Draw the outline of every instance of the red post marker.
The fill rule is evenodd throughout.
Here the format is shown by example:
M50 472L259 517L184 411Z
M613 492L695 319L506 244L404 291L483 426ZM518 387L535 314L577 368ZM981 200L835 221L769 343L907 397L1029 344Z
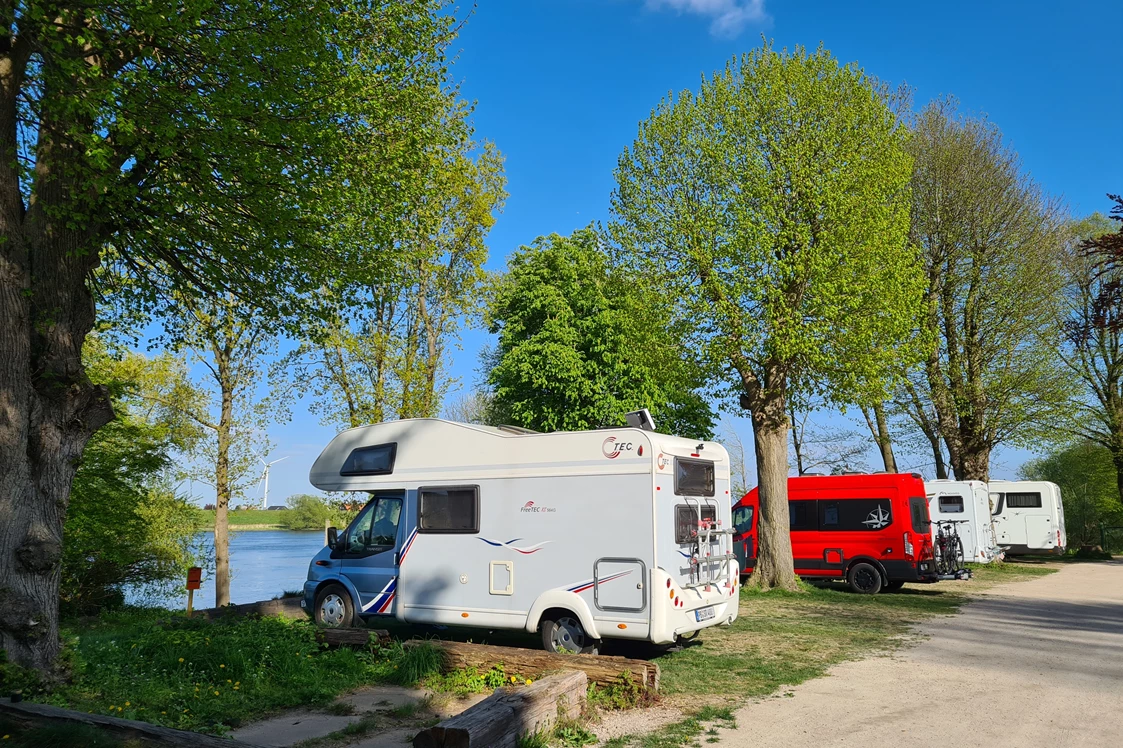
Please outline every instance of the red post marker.
M193 609L193 591L201 588L202 569L199 567L192 567L188 569L186 587L188 594L186 613L188 617L191 617Z

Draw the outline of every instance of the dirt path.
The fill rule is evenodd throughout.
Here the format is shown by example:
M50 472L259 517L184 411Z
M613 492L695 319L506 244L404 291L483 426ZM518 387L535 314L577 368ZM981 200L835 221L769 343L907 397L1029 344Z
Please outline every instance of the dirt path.
M775 697L745 706L737 714L738 729L724 733L719 745L747 746L899 748L903 746L985 746L989 748L1037 746L1094 747L1116 744L1123 732L1123 561L1067 565L1054 575L994 587L967 605L959 615L934 620L920 629L929 639L894 655L838 665L827 676L788 690L790 697Z

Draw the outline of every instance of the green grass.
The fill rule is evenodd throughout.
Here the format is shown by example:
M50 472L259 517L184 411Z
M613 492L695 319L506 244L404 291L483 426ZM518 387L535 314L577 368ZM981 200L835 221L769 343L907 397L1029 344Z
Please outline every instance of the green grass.
M76 724L64 724L48 725L24 729L0 719L0 739L4 748L72 748L79 745L85 748L128 748L139 744L134 741L130 743L123 743L92 726Z
M41 700L67 708L140 720L178 728L223 734L231 726L288 708L307 705L327 705L340 693L368 683L391 682L405 654L400 645L353 650L345 648L329 649L315 640L312 623L275 618L248 618L210 622L173 615L166 611L136 610L104 617L93 627L70 633L70 648L75 664L74 681L48 694L28 694L29 700Z
M228 524L235 529L241 526L267 526L280 528L285 526L291 511L290 509L270 510L253 509L232 511L228 512ZM204 528L211 528L214 524L215 514L214 510L198 510L198 524Z

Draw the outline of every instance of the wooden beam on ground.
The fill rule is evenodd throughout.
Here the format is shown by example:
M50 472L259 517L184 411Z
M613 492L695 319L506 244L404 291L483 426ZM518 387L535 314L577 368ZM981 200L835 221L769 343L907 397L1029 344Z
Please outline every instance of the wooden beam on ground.
M219 608L212 608L196 610L193 615L197 617L204 617L209 620L229 616L237 617L246 615L279 616L295 619L307 618L307 615L300 606L301 598L290 597L244 604L226 606Z
M422 731L414 737L413 748L516 748L519 737L539 733L549 733L559 719L576 719L583 711L588 681L584 673L577 669L544 677L528 687L498 690L491 696L460 714Z
M318 641L325 643L332 647L364 647L372 643L387 644L392 640L388 631L379 629L357 628L318 628L315 633Z
M256 748L253 744L192 732L163 727L142 722L63 709L47 705L25 702L11 703L10 699L0 699L0 715L4 720L24 729L69 723L91 726L121 741L135 741L146 747L151 746L174 748L199 747L204 748Z
M508 673L532 677L559 670L580 670L586 674L589 682L604 686L617 682L622 673L627 673L635 682L651 692L657 692L659 685L659 666L655 663L643 660L612 656L574 654L564 655L529 649L437 640L409 640L403 645L409 647L430 644L441 650L445 672L470 667L484 672L501 663Z

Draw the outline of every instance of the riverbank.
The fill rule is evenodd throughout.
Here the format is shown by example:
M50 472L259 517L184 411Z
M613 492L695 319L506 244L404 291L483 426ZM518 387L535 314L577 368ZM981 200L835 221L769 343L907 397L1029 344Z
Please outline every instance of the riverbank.
M323 528L294 527L294 514L292 510L287 508L265 510L261 509L235 510L228 513L228 524L232 530L306 530ZM215 519L215 510L197 510L196 525L200 531L213 530Z

